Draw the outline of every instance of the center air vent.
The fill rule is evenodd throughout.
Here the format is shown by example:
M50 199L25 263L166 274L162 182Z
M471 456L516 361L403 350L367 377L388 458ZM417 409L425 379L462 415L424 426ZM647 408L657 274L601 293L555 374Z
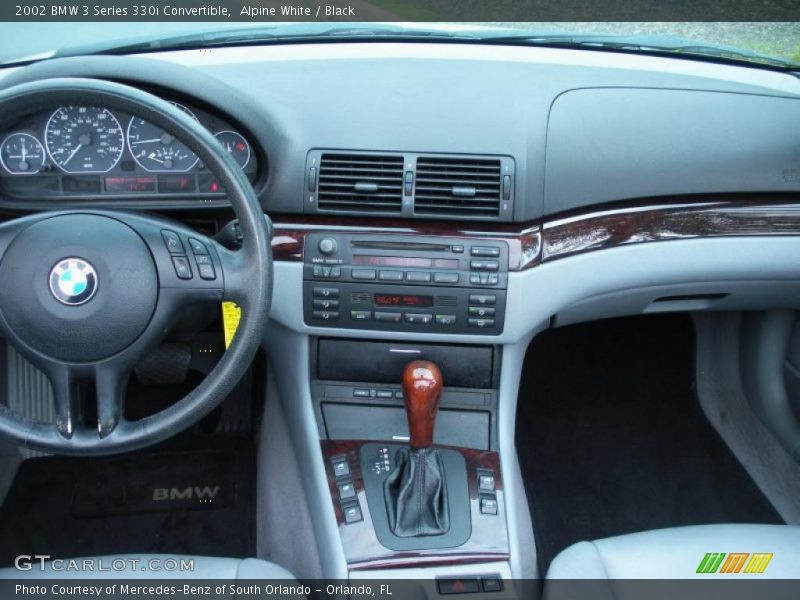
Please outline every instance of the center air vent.
M307 155L304 185L304 212L425 219L495 221L512 221L514 213L515 181L515 161L512 156L491 154L447 154L336 149L311 149Z
M400 213L402 208L404 157L400 155L368 155L336 153L322 153L320 161L317 195L318 210L343 211L365 213Z
M420 156L417 160L414 213L422 215L439 215L457 217L499 217L501 197L503 192L501 165L500 159L478 159Z

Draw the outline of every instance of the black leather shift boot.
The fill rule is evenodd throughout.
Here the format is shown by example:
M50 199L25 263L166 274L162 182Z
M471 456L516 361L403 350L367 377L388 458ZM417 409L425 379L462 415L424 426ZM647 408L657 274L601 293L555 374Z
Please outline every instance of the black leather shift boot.
M384 482L384 496L391 530L397 537L435 536L447 533L450 527L446 484L442 460L437 450L433 448L419 449L404 447L397 450L395 469Z

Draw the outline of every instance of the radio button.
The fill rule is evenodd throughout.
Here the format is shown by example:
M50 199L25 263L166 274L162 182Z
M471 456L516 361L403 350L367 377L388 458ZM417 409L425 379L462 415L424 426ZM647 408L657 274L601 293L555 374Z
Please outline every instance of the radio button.
M456 323L456 316L454 315L437 314L435 317L435 321L437 325L451 326Z
M427 325L431 323L434 317L430 314L405 313L404 317L406 322L412 324L420 324Z
M356 397L370 397L370 391L369 389L361 388L355 388L353 392L353 396Z
M339 298L339 289L330 287L313 287L313 296L319 298Z
M314 310L314 318L320 321L339 321L339 312L334 310Z
M494 247L475 246L471 248L471 255L481 257L500 257L500 248Z
M439 283L448 283L452 284L454 283L458 283L459 279L459 273L434 273L434 282Z
M405 274L401 271L391 271L381 270L378 274L379 280L386 281L402 281Z
M431 282L431 275L429 272L413 271L406 271L405 276L406 280L410 282Z
M312 273L315 278L330 279L335 279L341 277L341 268L338 266L333 267L329 266L314 265Z
M353 269L351 272L352 279L361 280L376 280L376 273L374 269Z
M339 308L339 301L331 299L313 299L313 308L318 309L327 310L334 309L334 310Z
M339 320L339 315L338 311L318 311L314 310L313 313L313 318L317 320Z
M459 254L464 253L464 246L462 245L455 245L451 246L451 251L454 253Z
M376 311L373 316L375 321L386 322L400 322L402 317L402 313L388 312L380 312Z
M334 253L337 249L337 243L335 239L331 238L324 238L319 241L318 247L320 252L325 255L329 255Z
M392 390L384 389L378 389L377 392L376 397L378 398L385 399L389 399L393 398L394 394Z
M476 271L496 271L499 269L499 265L498 261L480 260L470 260L470 269Z
M358 321L370 321L372 316L370 311L366 311L350 310L350 316L351 320Z
M486 317L491 317L495 316L495 308L493 307L473 306L469 306L468 311L469 316Z
M493 286L499 284L499 275L496 273L479 272L481 273L470 273L470 284L475 285L484 285Z
M494 327L495 323L494 319L470 318L468 320L468 326L473 327L483 328L487 328Z
M469 297L469 303L472 304L495 305L496 301L496 296L492 294L470 294Z

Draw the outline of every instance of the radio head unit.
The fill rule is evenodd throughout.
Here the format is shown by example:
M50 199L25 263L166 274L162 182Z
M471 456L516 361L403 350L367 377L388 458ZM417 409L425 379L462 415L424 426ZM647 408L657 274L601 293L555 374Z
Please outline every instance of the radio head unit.
M508 279L508 246L504 241L394 235L389 236L349 234L314 233L306 236L304 255L304 315L306 324L314 326L379 330L498 335L502 332Z

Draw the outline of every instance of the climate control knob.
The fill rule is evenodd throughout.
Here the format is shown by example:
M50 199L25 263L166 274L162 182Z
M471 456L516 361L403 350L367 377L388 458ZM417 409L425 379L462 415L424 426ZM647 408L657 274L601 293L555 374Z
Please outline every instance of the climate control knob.
M324 238L319 241L318 247L320 252L325 255L329 255L335 253L337 249L337 243L335 239L331 238Z

